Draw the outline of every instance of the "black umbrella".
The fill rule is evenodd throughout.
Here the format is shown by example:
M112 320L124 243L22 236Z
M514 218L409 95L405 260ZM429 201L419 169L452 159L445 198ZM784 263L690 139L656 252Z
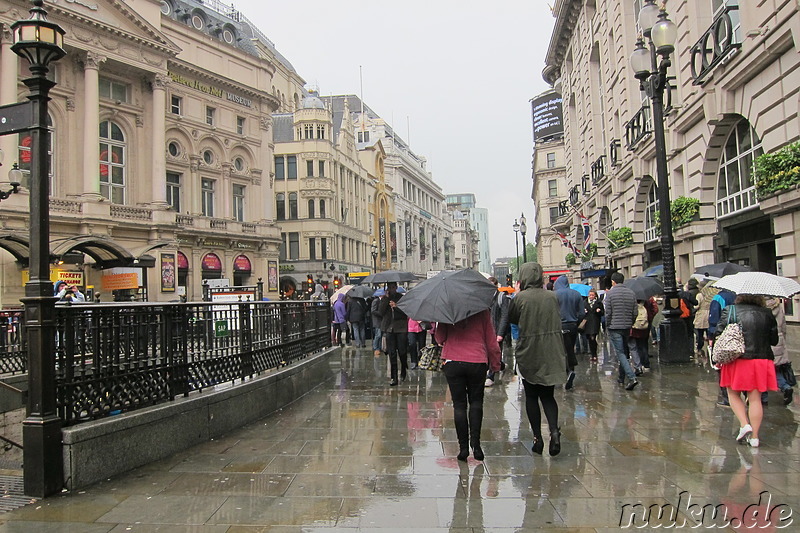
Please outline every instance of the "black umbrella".
M723 262L697 267L695 270L694 274L701 274L706 277L720 278L727 275L731 275L740 272L751 271L750 267L728 262Z
M637 300L648 300L650 297L665 293L662 285L655 277L636 277L624 281L623 286L624 286L632 290L636 295Z
M388 271L379 272L366 277L362 280L361 284L370 284L394 282L406 282L413 281L417 278L412 273L408 272L393 270L386 270Z
M406 293L397 304L399 308L414 320L453 324L489 308L497 288L476 270L461 270L459 271L443 271L429 279L423 281Z
M347 296L358 298L368 298L374 295L375 289L370 287L366 285L359 285L355 286L347 292Z

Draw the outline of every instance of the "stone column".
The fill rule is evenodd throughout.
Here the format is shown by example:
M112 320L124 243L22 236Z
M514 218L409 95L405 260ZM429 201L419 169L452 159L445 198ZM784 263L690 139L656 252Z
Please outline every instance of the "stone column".
M18 102L18 56L10 49L13 43L12 34L8 25L3 24L0 36L0 70L3 74L0 78L0 105L12 104ZM7 172L18 157L17 143L19 139L17 135L0 136L0 145L5 157L3 165L6 171L0 172L0 180L6 179Z
M165 132L166 128L166 89L170 79L166 74L155 74L152 84L152 117L150 131L152 138L152 201L153 207L165 209L168 207L166 196L166 186L165 182L166 166Z
M273 166L273 152L272 143L265 141L272 138L272 119L270 115L260 117L259 125L261 132L262 144L258 152L260 161L255 164L260 165L261 173L263 178L260 182L259 198L263 200L257 204L259 209L252 213L251 220L256 221L269 222L274 221L275 214L274 203L274 175L272 170Z
M99 174L99 66L105 61L106 57L88 50L83 63L84 71L84 88L83 175L83 196L88 199L100 200Z

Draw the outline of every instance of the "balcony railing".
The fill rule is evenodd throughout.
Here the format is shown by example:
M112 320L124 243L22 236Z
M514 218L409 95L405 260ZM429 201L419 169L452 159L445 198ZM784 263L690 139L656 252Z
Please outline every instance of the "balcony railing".
M609 145L609 161L611 166L615 166L619 164L620 158L619 148L620 148L620 139L612 139Z
M721 63L742 46L737 36L738 22L734 22L733 18L738 19L738 6L727 6L714 20L711 25L691 49L691 69L694 85L701 85L707 76Z
M579 185L575 184L569 191L569 201L571 205L574 205L578 204L579 200Z
M652 133L650 110L649 106L643 105L637 112L630 121L625 124L625 133L627 149L631 151L635 149L638 144Z
M591 166L591 181L593 185L596 185L602 181L605 176L605 155L602 155L594 161Z

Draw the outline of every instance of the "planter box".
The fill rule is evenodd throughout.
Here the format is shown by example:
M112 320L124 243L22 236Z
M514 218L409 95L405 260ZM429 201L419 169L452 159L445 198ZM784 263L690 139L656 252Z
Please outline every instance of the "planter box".
M766 214L773 214L793 210L800 208L800 185L796 185L788 189L774 193L764 198L759 198L759 205L762 211Z

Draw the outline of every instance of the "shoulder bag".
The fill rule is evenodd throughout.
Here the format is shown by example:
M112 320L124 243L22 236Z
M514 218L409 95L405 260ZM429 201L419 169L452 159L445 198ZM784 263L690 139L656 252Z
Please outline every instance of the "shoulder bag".
M441 356L442 350L442 346L431 344L423 348L422 348L420 357L418 362L418 366L426 370L435 371L441 371L444 362Z
M745 350L745 345L743 333L740 325L736 320L736 310L735 305L731 305L727 326L725 328L715 341L712 352L712 362L716 365L722 365L731 363L743 355Z

